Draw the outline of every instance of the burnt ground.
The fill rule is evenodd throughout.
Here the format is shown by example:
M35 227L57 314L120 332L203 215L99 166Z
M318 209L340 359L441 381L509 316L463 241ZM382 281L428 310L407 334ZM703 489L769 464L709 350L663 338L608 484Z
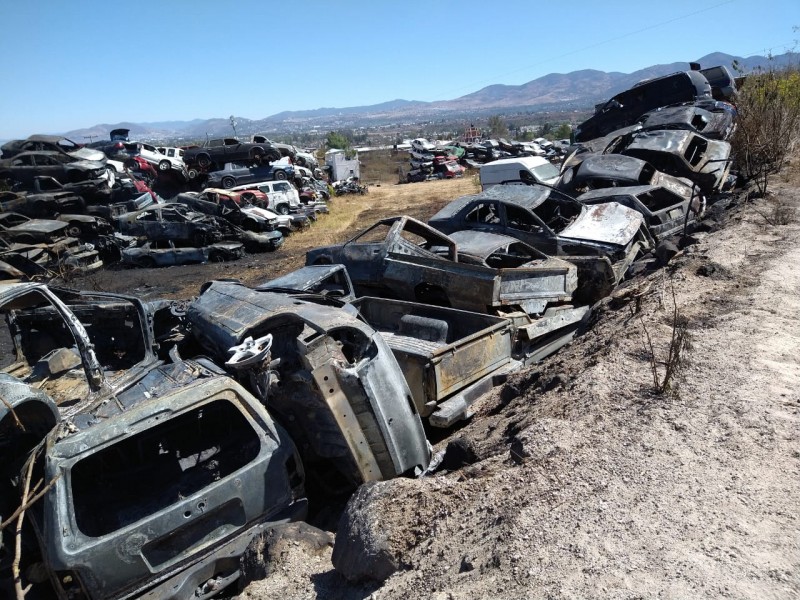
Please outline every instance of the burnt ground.
M776 224L773 203L800 207L800 168L793 166L775 182L770 198L738 203L673 259L668 267L632 281L597 307L590 331L542 363L517 374L481 406L479 412L464 428L435 444L438 451L456 437L475 454L468 465L417 480L401 479L363 486L358 494L363 519L371 524L398 570L384 581L349 582L331 566L331 545L299 539L274 545L266 559L267 577L249 584L241 598L403 599L413 597L441 600L507 598L800 598L800 361L800 265L797 258L800 223ZM219 272L238 277L289 268L302 252L290 248L252 263L145 272L119 272L91 278L103 285L129 285L128 291L180 294ZM653 351L659 378L671 338L675 311L686 321L692 344L679 385L665 395L653 392ZM390 201L387 214L419 208L406 198ZM372 191L362 214L371 216L377 209ZM373 221L358 219L357 230Z

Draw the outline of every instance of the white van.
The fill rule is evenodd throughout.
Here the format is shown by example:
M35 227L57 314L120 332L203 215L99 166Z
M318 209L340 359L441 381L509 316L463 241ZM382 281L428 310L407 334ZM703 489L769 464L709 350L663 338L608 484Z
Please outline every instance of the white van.
M505 182L530 183L542 183L553 186L559 178L559 169L543 157L533 156L527 157L512 158L497 160L480 166L480 179L483 191L494 185Z

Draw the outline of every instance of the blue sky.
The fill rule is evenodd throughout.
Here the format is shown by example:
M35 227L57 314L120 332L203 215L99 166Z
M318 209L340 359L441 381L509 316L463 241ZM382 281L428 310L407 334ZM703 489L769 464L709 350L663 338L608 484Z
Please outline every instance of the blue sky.
M426 101L453 99L494 83L521 84L549 73L589 69L629 72L654 64L693 60L716 50L741 56L782 53L795 47L800 35L800 0L672 0L656 3L621 0L574 0L570 2L459 0L455 2L404 0L400 2L341 0L291 2L198 0L27 0L1 0L0 5L0 82L0 139L127 121L144 122L235 116L257 119L287 110L368 105L399 98Z

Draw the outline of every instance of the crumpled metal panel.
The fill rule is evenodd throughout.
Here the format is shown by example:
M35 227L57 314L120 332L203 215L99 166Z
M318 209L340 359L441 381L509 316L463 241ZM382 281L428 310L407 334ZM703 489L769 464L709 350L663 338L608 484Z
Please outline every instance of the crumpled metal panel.
M563 237L591 241L603 242L624 247L631 243L643 222L643 217L639 213L616 202L591 206L565 229L561 232Z
M335 305L316 304L296 295L253 290L239 284L214 281L190 306L187 313L195 337L220 359L227 357L228 350L249 335L263 335L274 330L286 331L286 323L298 323L300 332L293 344L284 343L291 355L276 354L278 344L273 344L273 358L289 364L300 362L305 366L302 370L290 372L279 369L282 378L289 380L284 390L277 388L275 402L296 406L296 418L341 405L342 399L337 390L340 386L352 410L374 419L380 435L371 439L372 446L388 454L386 460L376 459L381 466L380 478L390 478L428 464L430 453L419 416L414 409L412 397L396 359L378 334L366 323L359 319L354 309ZM361 354L354 363L342 354L339 341L344 335L362 339ZM352 453L352 447L348 445L359 472L359 482L369 477L370 461ZM324 388L315 375L323 372L336 378L336 386ZM319 426L318 417L311 417L303 424L305 436L315 436L313 428ZM359 436L340 430L341 447ZM303 402L309 405L309 413L298 404L299 398L284 394L293 394L303 389ZM351 426L351 421L342 421L339 426Z

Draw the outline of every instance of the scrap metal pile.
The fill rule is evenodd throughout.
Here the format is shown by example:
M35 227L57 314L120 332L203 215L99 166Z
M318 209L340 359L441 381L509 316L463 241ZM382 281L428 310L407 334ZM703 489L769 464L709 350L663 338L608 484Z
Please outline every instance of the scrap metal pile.
M0 280L28 280L93 270L113 261L140 267L234 260L248 253L276 250L291 231L308 227L320 212L327 212L327 184L316 179L305 165L316 166L315 158L288 146L267 141L244 143L229 139L210 142L200 149L160 148L128 140L128 130L113 130L110 140L83 147L63 137L35 135L4 144L0 161L0 177L11 190L0 192ZM168 189L172 198L165 202L153 189ZM202 192L188 190L204 187Z
M455 199L426 223L404 216L383 219L343 244L308 251L304 268L253 287L230 281L210 281L190 303L145 302L122 295L80 292L27 282L0 286L0 312L5 317L0 412L0 518L5 524L37 492L42 496L27 513L21 551L15 549L11 526L3 530L0 564L5 573L17 559L24 579L63 598L209 598L234 584L240 573L239 558L256 535L275 523L306 518L310 504L351 491L361 483L401 476L422 477L434 467L424 426L446 428L473 415L476 403L516 370L551 355L586 327L591 306L637 269L656 268L666 261L655 247L696 227L705 210L731 183L728 141L736 112L727 101L713 99L707 84L669 109L642 105L619 119L616 109L598 111L605 124L595 130L603 139L582 139L567 159L555 187L530 180L485 183L483 192ZM240 223L255 217L234 201L228 206ZM675 74L696 83L696 75Z

